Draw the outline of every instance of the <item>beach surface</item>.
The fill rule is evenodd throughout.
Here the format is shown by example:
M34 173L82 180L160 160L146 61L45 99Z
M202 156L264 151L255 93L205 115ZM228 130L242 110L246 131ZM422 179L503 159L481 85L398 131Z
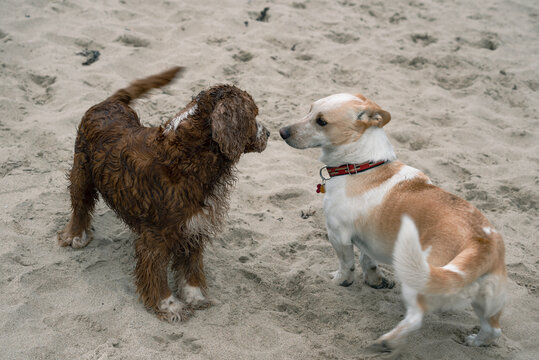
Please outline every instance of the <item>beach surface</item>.
M538 244L539 172L539 2L519 0L453 1L435 0L407 1L313 0L277 1L242 0L179 1L109 0L3 0L0 23L0 359L367 359L380 357L368 349L375 339L395 326L405 313L399 286L376 291L363 283L359 266L354 284L346 288L333 285L329 275L339 264L326 235L321 195L315 192L319 180L319 149L295 150L279 138L278 128L301 120L314 100L336 93L362 93L392 114L392 120L385 128L400 160L425 172L435 184L467 200L482 210L505 239L509 281L508 301L501 319L503 335L494 346L479 348L464 346L464 337L477 330L479 324L471 308L426 315L422 329L412 334L400 353L402 359L539 359L539 249ZM229 215L221 234L206 248L205 264L212 307L195 312L186 323L171 324L159 320L139 302L133 280L135 235L100 201L92 223L93 241L83 250L58 247L56 234L70 218L66 173L71 167L77 125L85 111L134 79L157 73L175 65L188 67L182 78L133 104L145 125L162 125L204 88L219 83L232 83L252 94L260 110L258 118L272 133L265 153L244 155L238 166L238 182L232 194ZM392 266L383 266L384 273L394 280Z

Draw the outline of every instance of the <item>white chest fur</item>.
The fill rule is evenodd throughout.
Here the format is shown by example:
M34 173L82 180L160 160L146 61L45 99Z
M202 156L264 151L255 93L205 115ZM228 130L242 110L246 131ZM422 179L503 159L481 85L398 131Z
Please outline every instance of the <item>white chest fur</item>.
M204 206L201 211L194 215L186 222L184 230L185 235L193 237L214 237L219 231L221 229L224 218L228 210L228 204L229 186L225 183L217 185L212 194L207 196L204 202Z

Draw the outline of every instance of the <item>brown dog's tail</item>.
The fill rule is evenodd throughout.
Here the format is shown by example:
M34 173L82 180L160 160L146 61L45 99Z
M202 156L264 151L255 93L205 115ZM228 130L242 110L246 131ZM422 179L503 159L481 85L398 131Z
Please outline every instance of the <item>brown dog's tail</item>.
M133 82L126 88L119 90L108 99L113 100L117 100L129 104L131 101L140 97L153 88L158 88L168 84L179 74L186 68L177 66L158 74L153 75L142 79L138 79Z

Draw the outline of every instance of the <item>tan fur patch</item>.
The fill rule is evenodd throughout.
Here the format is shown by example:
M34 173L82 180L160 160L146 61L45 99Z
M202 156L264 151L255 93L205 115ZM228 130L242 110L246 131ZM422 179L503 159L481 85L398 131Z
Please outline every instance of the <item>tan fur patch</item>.
M419 294L417 296L417 303L420 309L424 312L428 311L427 310L427 303L425 295Z
M328 122L328 125L323 129L333 145L341 145L351 143L358 140L368 127L363 121L356 121L355 116L350 116L350 114L357 112L361 105L362 104L354 100L353 102L347 102L338 108L330 111L324 112L322 115L324 120Z
M430 248L430 252L427 260L430 266L430 280L426 287L429 292L438 293L446 291L450 288L459 288L463 284L473 281L482 274L505 269L503 251L503 242L497 233L486 236L483 227L491 226L487 219L475 207L464 200L428 183L426 177L420 177L404 181L394 186L386 196L384 202L372 212L366 222L371 230L383 244L384 248L392 249L400 228L401 216L406 213L413 219L418 229L421 246L424 251ZM441 268L449 263L462 272L455 272Z
M370 126L378 126L379 121L367 120L358 120L355 115L361 111L365 111L369 113L385 112L375 103L370 100L366 100L362 102L356 100L343 103L341 106L335 109L318 114L318 116L322 116L328 124L323 130L334 146L352 143L357 141ZM317 121L315 117L312 121Z
M429 263L434 266L444 266L469 244L468 243L474 236L472 229L479 228L474 224L487 222L483 215L469 203L462 199L428 183L428 178L424 175L404 181L394 186L387 195L382 205L377 208L370 214L368 222L379 232L381 239L390 242L389 246L392 247L399 231L402 214L408 214L414 221L420 233L420 240L423 250L431 246L433 247L429 257Z
M353 175L348 177L346 183L346 195L349 197L359 196L378 186L389 179L398 172L405 165L399 161L395 161L359 174Z
M500 324L499 321L502 311L501 311L496 314L488 319L489 324L494 328L500 328Z

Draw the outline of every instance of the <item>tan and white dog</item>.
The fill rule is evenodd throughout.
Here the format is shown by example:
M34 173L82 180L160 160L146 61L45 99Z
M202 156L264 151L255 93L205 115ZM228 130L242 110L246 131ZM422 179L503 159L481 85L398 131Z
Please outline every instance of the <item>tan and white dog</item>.
M397 278L402 285L402 291L407 310L406 316L394 329L380 337L374 345L381 350L388 351L403 343L409 333L420 328L424 314L428 310L451 307L457 300L470 299L481 324L479 333L467 336L466 343L473 346L487 345L501 335L499 320L505 300L506 284L505 252L502 238L480 211L468 202L433 185L427 176L420 171L398 161L383 128L391 119L390 114L362 95L336 94L314 102L309 112L301 122L280 129L280 134L287 144L298 149L322 147L321 160L326 166L331 177L323 181L325 189L324 208L329 239L340 261L339 269L332 274L335 283L344 286L352 284L355 265L353 245L361 250L360 262L365 283L376 288L391 287L392 283L384 279L377 263L393 264Z

